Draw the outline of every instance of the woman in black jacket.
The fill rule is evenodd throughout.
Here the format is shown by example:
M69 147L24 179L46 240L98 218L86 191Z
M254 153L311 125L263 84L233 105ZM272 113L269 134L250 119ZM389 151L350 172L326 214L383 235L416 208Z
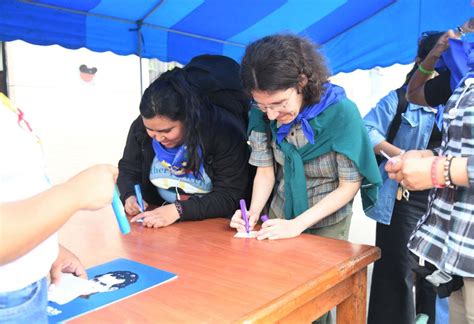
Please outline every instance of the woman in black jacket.
M161 227L169 225L178 220L200 220L208 218L231 216L239 204L239 199L243 197L247 187L249 150L246 142L245 131L237 119L223 108L214 106L207 102L187 80L185 71L179 68L166 72L153 82L145 92L140 103L140 116L132 123L122 158L119 162L119 175L117 183L128 215L133 215L132 222L141 219L146 227ZM141 185L145 207L152 205L160 207L141 213L134 189L135 183Z

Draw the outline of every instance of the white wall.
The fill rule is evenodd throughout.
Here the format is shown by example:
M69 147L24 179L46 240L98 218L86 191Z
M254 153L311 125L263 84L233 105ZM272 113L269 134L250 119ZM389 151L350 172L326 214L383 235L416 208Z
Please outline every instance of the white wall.
M362 116L364 116L371 108L375 106L377 102L391 90L399 88L404 83L406 74L410 71L412 65L404 65L396 64L386 68L377 67L370 70L359 70L349 73L340 73L330 78L332 82L345 88L347 96L357 104Z
M140 98L139 61L136 56L120 56L110 53L95 53L85 49L70 50L57 46L35 46L19 41L7 43L9 93L10 97L32 122L33 127L43 140L48 164L48 173L54 183L65 180L75 173L95 163L109 163L116 164L121 156L130 122L138 115L138 106ZM85 82L80 78L79 67L82 64L99 69L92 82Z

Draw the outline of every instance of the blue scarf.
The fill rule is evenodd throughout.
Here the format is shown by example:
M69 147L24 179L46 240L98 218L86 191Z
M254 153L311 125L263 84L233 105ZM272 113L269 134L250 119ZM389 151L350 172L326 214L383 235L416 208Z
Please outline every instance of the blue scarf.
M436 67L437 68L448 68L451 73L451 79L450 81L451 89L454 90L462 79L467 73L468 71L473 70L474 66L474 43L469 42L456 39L449 39L449 48L442 54L441 58Z
M301 123L304 135L312 145L314 142L314 132L308 121L317 116L324 111L330 106L346 98L345 92L343 88L326 82L323 87L326 90L318 103L305 107L296 117L293 121L287 124L284 124L279 127L276 134L276 141L279 145L288 134L292 126L297 123Z
M153 149L157 158L170 172L172 174L179 177L183 176L192 177L192 171L188 169L189 164L188 161L188 155L186 145L182 145L174 148L166 148L153 138L152 143ZM204 165L201 164L200 171ZM201 154L200 149L198 154Z

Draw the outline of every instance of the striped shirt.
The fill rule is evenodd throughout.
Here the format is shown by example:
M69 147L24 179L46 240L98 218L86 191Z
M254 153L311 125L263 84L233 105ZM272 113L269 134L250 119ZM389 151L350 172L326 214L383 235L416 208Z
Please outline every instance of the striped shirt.
M433 189L431 193L427 212L420 220L408 244L409 249L415 254L435 265L446 272L464 277L474 277L474 131L474 86L467 87L463 84L456 89L446 104L443 129L448 131L444 132L441 147L441 154L468 158L467 172L468 172L469 187L458 187L454 189L445 188L441 189Z
M314 206L326 196L337 188L340 180L347 182L354 182L361 181L363 177L361 176L353 162L344 155L332 151L303 164L306 177L306 185L309 207ZM273 166L276 161L277 170L276 173L276 187L270 207L270 218L284 218L284 204L285 200L283 167L284 165L284 153L278 149L274 140L269 140L266 133L252 131L249 138L252 151L249 162L252 165L259 167ZM310 228L318 228L335 224L347 216L352 215L352 200L337 211L314 225ZM300 148L308 143L302 129L301 124L298 123L293 125L285 139L297 148Z

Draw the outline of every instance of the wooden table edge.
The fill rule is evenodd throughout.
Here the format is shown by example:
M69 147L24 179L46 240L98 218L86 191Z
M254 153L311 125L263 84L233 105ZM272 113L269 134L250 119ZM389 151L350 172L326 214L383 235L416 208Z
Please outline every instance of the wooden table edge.
M315 298L320 296L327 292L332 288L350 278L361 271L366 270L367 266L380 258L381 254L379 247L371 247L362 254L355 257L351 260L333 268L320 277L310 281L279 297L256 310L243 316L235 323L254 323L274 321L278 318L285 318L293 312L310 302ZM327 309L321 310L322 315L337 305L333 305Z

